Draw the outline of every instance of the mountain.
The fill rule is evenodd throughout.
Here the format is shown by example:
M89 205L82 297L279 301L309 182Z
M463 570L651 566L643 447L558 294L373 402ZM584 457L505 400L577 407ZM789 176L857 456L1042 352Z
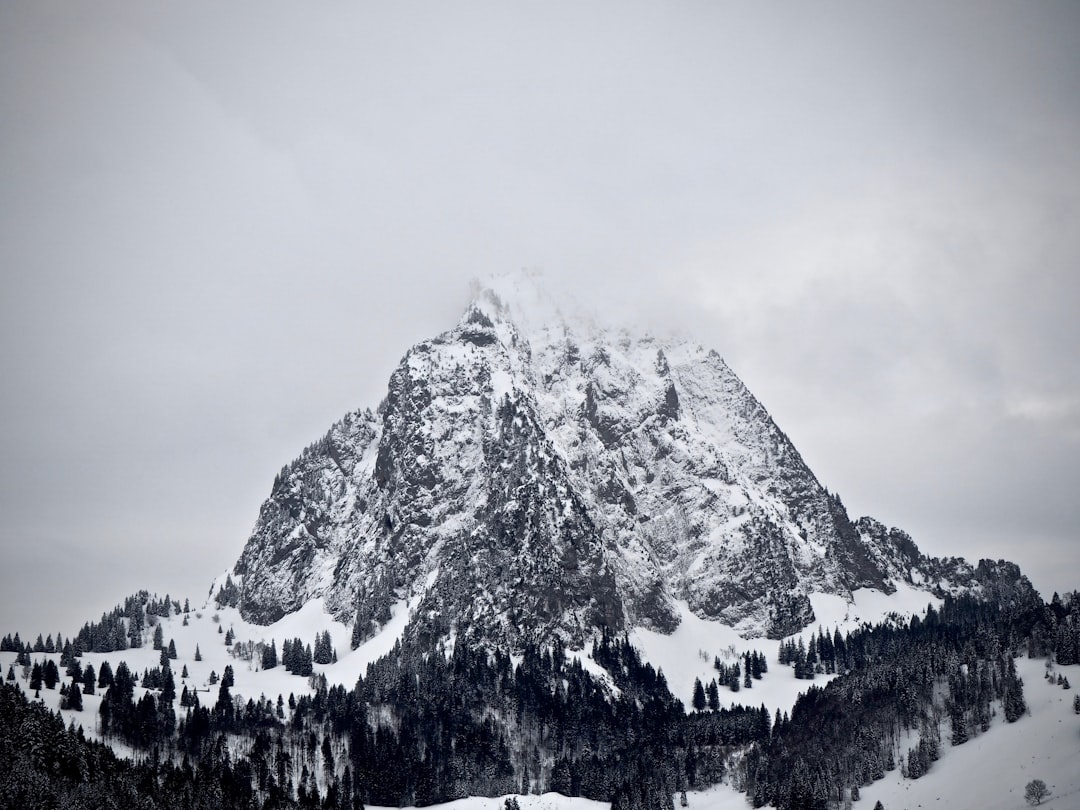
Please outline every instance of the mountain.
M1030 590L1014 564L928 559L907 535L868 518L851 521L839 497L823 488L784 432L717 353L687 340L638 336L564 314L530 275L500 277L479 291L456 326L409 349L391 376L386 397L377 409L350 413L279 473L221 599L252 623L268 624L320 597L335 619L354 624L357 643L377 632L402 598L413 604L408 636L419 639L463 639L521 650L526 643L557 638L577 649L602 628L674 630L683 600L694 615L734 626L742 636L780 638L815 621L809 597L814 592L850 597L860 587L890 592L901 582L937 594L983 588L1006 593L1017 583Z
M950 807L980 807L1039 778L1062 800L1077 793L1074 682L1080 682L1080 592L1043 603L1013 563L929 558L905 533L867 517L851 520L839 498L822 487L784 433L719 356L690 342L635 336L562 314L530 278L502 278L478 293L456 326L406 353L378 410L352 412L279 473L234 571L221 576L202 605L139 592L68 639L0 637L0 762L10 807L64 806L306 808L411 807L497 796L504 810L609 807L613 810L674 810L675 802L704 810L743 806L825 810L882 797L890 809L946 797ZM968 775L979 762L993 762L995 778L971 792Z

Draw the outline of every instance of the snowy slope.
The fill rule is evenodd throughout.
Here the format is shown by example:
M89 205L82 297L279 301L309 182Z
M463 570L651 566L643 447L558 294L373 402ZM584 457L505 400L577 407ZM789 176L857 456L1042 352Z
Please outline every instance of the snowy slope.
M1023 679L1030 714L1014 724L1007 724L999 715L987 732L959 746L944 745L942 758L919 780L903 780L897 770L862 791L862 802L867 808L880 799L887 810L903 808L947 808L989 810L1019 810L1028 806L1024 798L1024 786L1033 779L1042 779L1053 792L1041 807L1072 810L1080 806L1080 716L1074 713L1072 703L1075 690L1065 690L1044 680L1045 661L1021 658L1016 660L1018 673ZM1080 678L1080 664L1053 668L1075 684Z

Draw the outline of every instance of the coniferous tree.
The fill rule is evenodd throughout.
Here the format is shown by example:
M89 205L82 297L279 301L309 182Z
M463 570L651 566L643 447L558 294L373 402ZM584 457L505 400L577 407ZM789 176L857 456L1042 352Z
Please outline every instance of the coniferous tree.
M156 624L153 636L153 649L157 650L161 650L164 644L163 633L163 628L160 622Z
M967 719L964 710L958 703L955 702L950 713L951 731L952 731L951 744L955 746L965 743L968 739Z
M43 672L41 664L39 662L35 662L32 669L29 684L29 690L36 692L40 690L42 686L43 676Z
M92 664L87 664L82 675L82 692L86 695L93 695L95 690L96 674Z
M275 668L278 663L278 659L276 647L276 642L272 639L270 647L263 645L261 666L263 670Z
M13 665L9 665L9 669L7 675L7 681L15 681L16 678ZM1080 694L1076 697L1080 700Z
M197 643L194 657L194 661L198 662L202 661L202 656L198 645Z
M707 704L705 692L700 679L696 677L693 689L692 704L694 710L699 712L704 710Z
M170 668L167 666L163 668L161 676L161 701L166 702L172 702L176 697L175 682Z
M44 684L46 688L51 690L55 688L60 679L59 670L56 664L51 658L46 661L42 671Z
M65 699L66 708L73 711L82 711L83 707L82 693L78 683L73 683L68 690Z
M1024 699L1022 682L1016 672L1014 659L1007 653L1004 680L1005 693L1003 698L1005 719L1011 723L1019 719L1026 711L1026 704Z
M107 660L102 662L98 676L98 680L97 685L99 689L109 688L114 683L114 675L111 666Z
M316 635L313 657L314 663L323 664L330 664L333 659L333 649L329 631L325 631Z

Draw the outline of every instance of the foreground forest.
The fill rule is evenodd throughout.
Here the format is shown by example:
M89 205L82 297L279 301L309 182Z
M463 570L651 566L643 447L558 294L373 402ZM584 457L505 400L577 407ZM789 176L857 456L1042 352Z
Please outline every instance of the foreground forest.
M746 793L749 804L791 810L836 808L893 769L917 780L933 768L944 747L964 744L987 730L998 715L1010 724L1025 717L1025 689L1013 661L1020 655L1074 664L1080 645L1080 594L1061 600L951 598L922 617L886 622L844 634L819 633L808 646L782 645L782 661L763 662L748 656L742 677L750 681L768 668L792 667L804 677L836 672L825 686L811 685L788 714L751 706L716 708L711 682L689 711L672 695L662 675L624 638L605 633L593 643L591 658L609 674L601 679L559 646L529 647L520 658L459 644L448 650L413 638L372 664L351 690L312 674L313 693L274 699L236 694L231 668L225 669L211 698L176 690L167 645L162 644L161 667L141 674L142 697L135 699L138 676L124 665L89 675L79 662L95 638L64 644L65 675L35 661L33 647L7 635L3 644L31 669L30 692L57 687L66 706L94 688L101 696L99 716L85 722L135 758L124 758L25 695L11 666L0 694L0 760L6 787L0 807L355 808L365 805L425 805L467 796L553 791L612 803L614 810L672 807L679 793L726 781ZM719 688L738 688L738 674L719 666ZM310 666L291 642L289 667ZM119 644L115 634L96 643Z

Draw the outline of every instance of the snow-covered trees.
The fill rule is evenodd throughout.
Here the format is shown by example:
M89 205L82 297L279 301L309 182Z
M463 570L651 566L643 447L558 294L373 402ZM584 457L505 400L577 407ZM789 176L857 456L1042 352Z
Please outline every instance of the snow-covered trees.
M334 652L329 632L325 631L316 635L313 656L314 663L323 664L330 664L334 659Z

